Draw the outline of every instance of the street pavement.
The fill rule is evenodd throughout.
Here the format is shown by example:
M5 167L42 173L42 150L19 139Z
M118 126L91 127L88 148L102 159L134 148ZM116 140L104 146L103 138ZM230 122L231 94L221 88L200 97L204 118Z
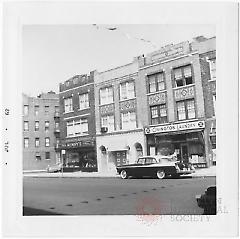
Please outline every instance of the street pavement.
M179 179L166 179L162 180L154 179L129 179L123 180L119 178L57 178L23 177L23 197L24 215L103 215L147 215L151 214L164 215L179 215L184 214L201 215L204 210L198 207L195 197L198 194L203 194L207 187L216 184L216 177L183 177Z

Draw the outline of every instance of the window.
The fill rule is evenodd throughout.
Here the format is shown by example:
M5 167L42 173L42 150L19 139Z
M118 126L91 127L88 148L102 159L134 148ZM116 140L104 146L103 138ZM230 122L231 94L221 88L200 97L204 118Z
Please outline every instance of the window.
M216 59L213 59L209 61L210 66L210 70L211 80L216 80Z
M45 131L49 131L49 127L50 125L49 121L45 121Z
M55 112L59 112L59 106L55 106Z
M174 69L173 71L175 84L175 87L179 87L187 85L193 84L192 72L191 65L187 65L189 66L186 66Z
M49 106L45 106L45 114L48 114L49 112Z
M177 102L177 110L178 120L192 119L196 117L195 112L195 101L193 100L188 100L184 101L181 101Z
M59 122L55 122L55 128L58 129L59 129L60 123Z
M115 128L114 123L114 115L107 115L109 116L105 116L101 117L101 127L106 127L108 128L108 132L110 132L114 131Z
M27 116L29 112L29 106L28 105L24 105L24 116Z
M24 148L28 148L29 146L29 138L24 138Z
M72 121L68 121L67 124L67 135L68 137L71 136L79 135L88 133L88 119L84 118L83 118L76 120Z
M148 76L148 87L149 93L155 92L157 91L164 90L165 88L164 75L163 71L162 73L153 74Z
M124 113L121 113L121 123L122 129L126 130L129 129L135 129L136 127L136 113L134 112L128 112Z
M41 160L40 152L36 152L35 159L37 160Z
M24 121L24 131L29 131L29 122L28 121Z
M156 159L154 158L146 158L145 163L148 164L157 163Z
M47 137L45 139L45 147L49 147L50 145L50 139L51 138Z
M167 121L167 113L166 104L162 104L160 105L152 106L150 107L151 115L151 124L157 124L166 123Z
M145 158L139 158L137 162L139 164L145 164Z
M71 97L64 99L64 112L66 113L74 111L73 110L72 101L72 97Z
M113 102L113 87L108 87L100 89L100 103L101 105L106 104L114 103Z
M35 131L39 131L39 121L35 121Z
M40 106L36 105L34 107L35 116L38 116L39 114L39 107Z
M45 152L45 158L46 160L50 160L51 159L50 156L50 152Z
M40 139L39 138L35 138L35 147L39 147L40 145Z
M79 108L80 110L84 109L89 108L89 97L88 93L83 94L79 95Z
M134 81L129 81L131 82L124 82L120 84L120 100L129 99L134 98L135 96L135 90Z
M216 95L213 95L213 106L214 112L213 110L213 115L216 115Z

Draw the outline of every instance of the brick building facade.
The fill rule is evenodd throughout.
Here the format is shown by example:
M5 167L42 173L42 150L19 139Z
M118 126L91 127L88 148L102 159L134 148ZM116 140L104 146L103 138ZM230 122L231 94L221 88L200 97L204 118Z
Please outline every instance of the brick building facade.
M61 130L60 139L61 137L60 143L57 148L58 151L62 153L65 170L97 171L96 146L95 114L94 87L94 72L91 72L90 75L77 75L66 81L60 85L59 102L60 100L60 124Z
M55 153L55 145L58 139L58 133L60 129L58 124L59 114L59 102L58 95L53 92L40 94L38 97L30 97L24 94L23 95L23 170L45 170L48 165L52 165L60 160L60 155Z

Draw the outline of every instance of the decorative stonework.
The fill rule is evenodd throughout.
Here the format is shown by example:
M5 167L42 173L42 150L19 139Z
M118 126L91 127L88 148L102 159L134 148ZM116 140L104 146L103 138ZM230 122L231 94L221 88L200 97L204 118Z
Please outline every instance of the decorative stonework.
M159 93L152 95L148 96L148 99L149 105L160 104L165 103L166 101L166 92L162 92L164 93Z
M176 100L182 100L192 98L194 98L194 86L189 86L191 87L180 88L182 89L177 89L174 91L175 99Z
M120 111L122 111L134 109L136 108L136 100L134 99L130 100L128 100L126 101L120 102Z
M100 112L101 116L103 114L113 113L114 111L114 104L110 104L108 105L100 106Z

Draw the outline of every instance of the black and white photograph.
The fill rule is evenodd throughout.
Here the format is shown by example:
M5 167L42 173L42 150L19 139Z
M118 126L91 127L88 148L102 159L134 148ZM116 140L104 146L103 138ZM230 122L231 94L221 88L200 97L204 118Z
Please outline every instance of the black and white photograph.
M3 60L3 80L3 103L4 156L3 161L3 215L9 219L5 224L5 234L15 236L195 236L236 236L238 232L238 194L237 105L238 49L237 39L238 20L237 3L190 3L136 2L70 2L24 2L15 3L5 2L3 10ZM46 227L47 223L53 223L52 230ZM14 224L18 224L14 231L9 230ZM14 203L10 207L9 197Z

